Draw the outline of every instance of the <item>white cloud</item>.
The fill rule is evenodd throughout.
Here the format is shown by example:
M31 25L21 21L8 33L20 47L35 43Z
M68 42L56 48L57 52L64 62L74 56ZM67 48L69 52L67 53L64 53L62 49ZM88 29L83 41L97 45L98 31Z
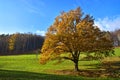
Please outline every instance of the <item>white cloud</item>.
M95 25L97 25L101 30L112 31L117 30L115 29L120 29L120 16L115 16L117 17L106 17L102 19L100 17L99 19L95 21Z
M46 31L45 33L45 31L37 30L36 33L42 36L45 36Z

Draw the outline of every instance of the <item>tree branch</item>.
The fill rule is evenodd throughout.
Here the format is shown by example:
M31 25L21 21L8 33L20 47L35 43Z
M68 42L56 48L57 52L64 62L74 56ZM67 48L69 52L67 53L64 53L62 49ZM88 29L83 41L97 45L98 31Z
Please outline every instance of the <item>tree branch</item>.
M74 61L74 60L68 57L63 57L61 58L69 60Z

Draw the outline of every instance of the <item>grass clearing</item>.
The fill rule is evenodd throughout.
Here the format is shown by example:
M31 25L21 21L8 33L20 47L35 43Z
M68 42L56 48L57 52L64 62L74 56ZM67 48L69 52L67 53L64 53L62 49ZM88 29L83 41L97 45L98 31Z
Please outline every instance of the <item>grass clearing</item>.
M30 55L21 55L7 56L1 56L0 59L0 69L11 70L16 70L25 71L38 72L47 73L44 71L49 70L57 70L70 69L74 69L74 65L73 62L72 62L68 60L65 61L59 64L55 64L55 61L51 61L46 64L47 65L42 65L40 64L38 59L36 59L36 55L32 55L34 54ZM99 64L99 61L79 61L79 68L82 69L92 68L92 67L94 68L95 66L87 66L85 65L94 64Z
M73 76L59 75L47 74L41 73L37 73L31 72L21 71L7 70L0 70L0 80L113 80L113 79L115 80L119 80L119 78L93 78L85 77L77 76Z
M115 55L114 56L120 57L120 47L118 47L114 49L115 51Z
M41 80L39 79L46 80L65 80L63 79L68 80L68 79L71 80L75 80L86 79L84 80L91 79L98 80L98 79L102 80L101 79L107 80L111 79L110 80L116 79L114 80L119 80L119 78L90 78L77 76L77 77L74 76L56 75L55 71L58 70L72 70L74 69L74 65L73 62L67 60L62 63L58 64L54 64L55 61L51 61L49 62L45 65L41 65L35 54L28 54L30 55L26 54L28 55L20 55L4 56L0 56L0 80L17 80L15 79L24 80ZM99 68L101 62L96 60L92 60L94 61L79 61L79 68L82 70L99 70L103 68ZM116 56L115 54L113 57L109 57L103 60L105 61L109 60L116 61L114 60L120 61L118 56L120 56L120 48L116 48L115 51ZM117 68L119 66L118 64ZM62 74L64 74L63 72ZM24 76L26 77L23 77Z

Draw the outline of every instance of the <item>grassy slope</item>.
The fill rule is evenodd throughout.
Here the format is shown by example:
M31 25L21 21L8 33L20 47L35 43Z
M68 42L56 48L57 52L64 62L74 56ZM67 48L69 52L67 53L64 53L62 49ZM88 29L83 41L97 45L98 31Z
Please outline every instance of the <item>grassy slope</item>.
M21 71L7 70L0 70L0 80L112 80L114 79L112 78L90 78L77 76L73 76L59 75L48 74L40 73L35 73L31 72ZM117 78L115 79L114 80L120 80Z
M43 65L39 64L39 62L36 58L36 55L16 55L14 56L0 56L0 79L5 79L9 78L11 80L21 79L22 80L30 80L34 79L38 80L40 79L45 80L49 79L54 80L62 80L66 79L65 80L69 79L70 80L85 79L85 80L90 78L77 77L71 76L64 76L52 75L48 75L49 73L52 74L54 70L60 70L69 69L73 69L74 67L73 63L69 61L64 61L63 63L56 65L55 66L54 61L47 63L49 64ZM99 65L99 62L97 61L80 61L79 64L79 68L82 69L87 69L96 68L97 70L97 65ZM116 51L116 55L114 56L120 56L120 48L117 48ZM89 65L94 65L92 66ZM27 76L25 77L22 76Z
M69 61L65 61L60 64L57 64L56 66L55 61L51 61L46 64L47 65L42 65L40 64L38 59L36 59L36 55L16 55L18 56L14 55L16 56L1 56L0 59L0 69L9 70L14 70L27 71L32 72L36 72L40 73L38 72L46 73L45 71L47 70L47 72L50 70L57 70L70 69L74 69L74 66L73 62ZM95 64L99 64L99 62L97 61L80 61L79 64L80 69L82 69L95 68L95 66L85 66L90 64L92 65L93 63L93 65Z
M84 79L81 77L76 77L78 78L71 76L72 77L66 76L62 76L49 74L37 73L23 71L19 71L5 70L0 70L0 80L2 79L7 80L18 80L16 79L23 80L65 80L63 79L69 80L69 79L73 80L77 79L75 80Z
M119 56L120 58L120 47L116 47L118 48L115 48L115 56Z

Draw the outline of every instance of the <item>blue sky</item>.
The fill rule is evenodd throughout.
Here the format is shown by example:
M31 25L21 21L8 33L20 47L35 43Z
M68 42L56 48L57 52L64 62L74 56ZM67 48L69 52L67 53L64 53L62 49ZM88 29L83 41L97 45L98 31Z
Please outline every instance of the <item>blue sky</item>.
M60 12L64 11L66 12L72 9L75 9L80 6L83 11L85 14L89 14L95 18L95 24L99 26L101 28L99 29L112 31L119 28L120 28L120 0L0 0L0 34L14 33L18 32L23 33L31 32L32 33L36 33L42 35L44 35L47 30L47 29L53 22L56 16L57 16L61 13Z

